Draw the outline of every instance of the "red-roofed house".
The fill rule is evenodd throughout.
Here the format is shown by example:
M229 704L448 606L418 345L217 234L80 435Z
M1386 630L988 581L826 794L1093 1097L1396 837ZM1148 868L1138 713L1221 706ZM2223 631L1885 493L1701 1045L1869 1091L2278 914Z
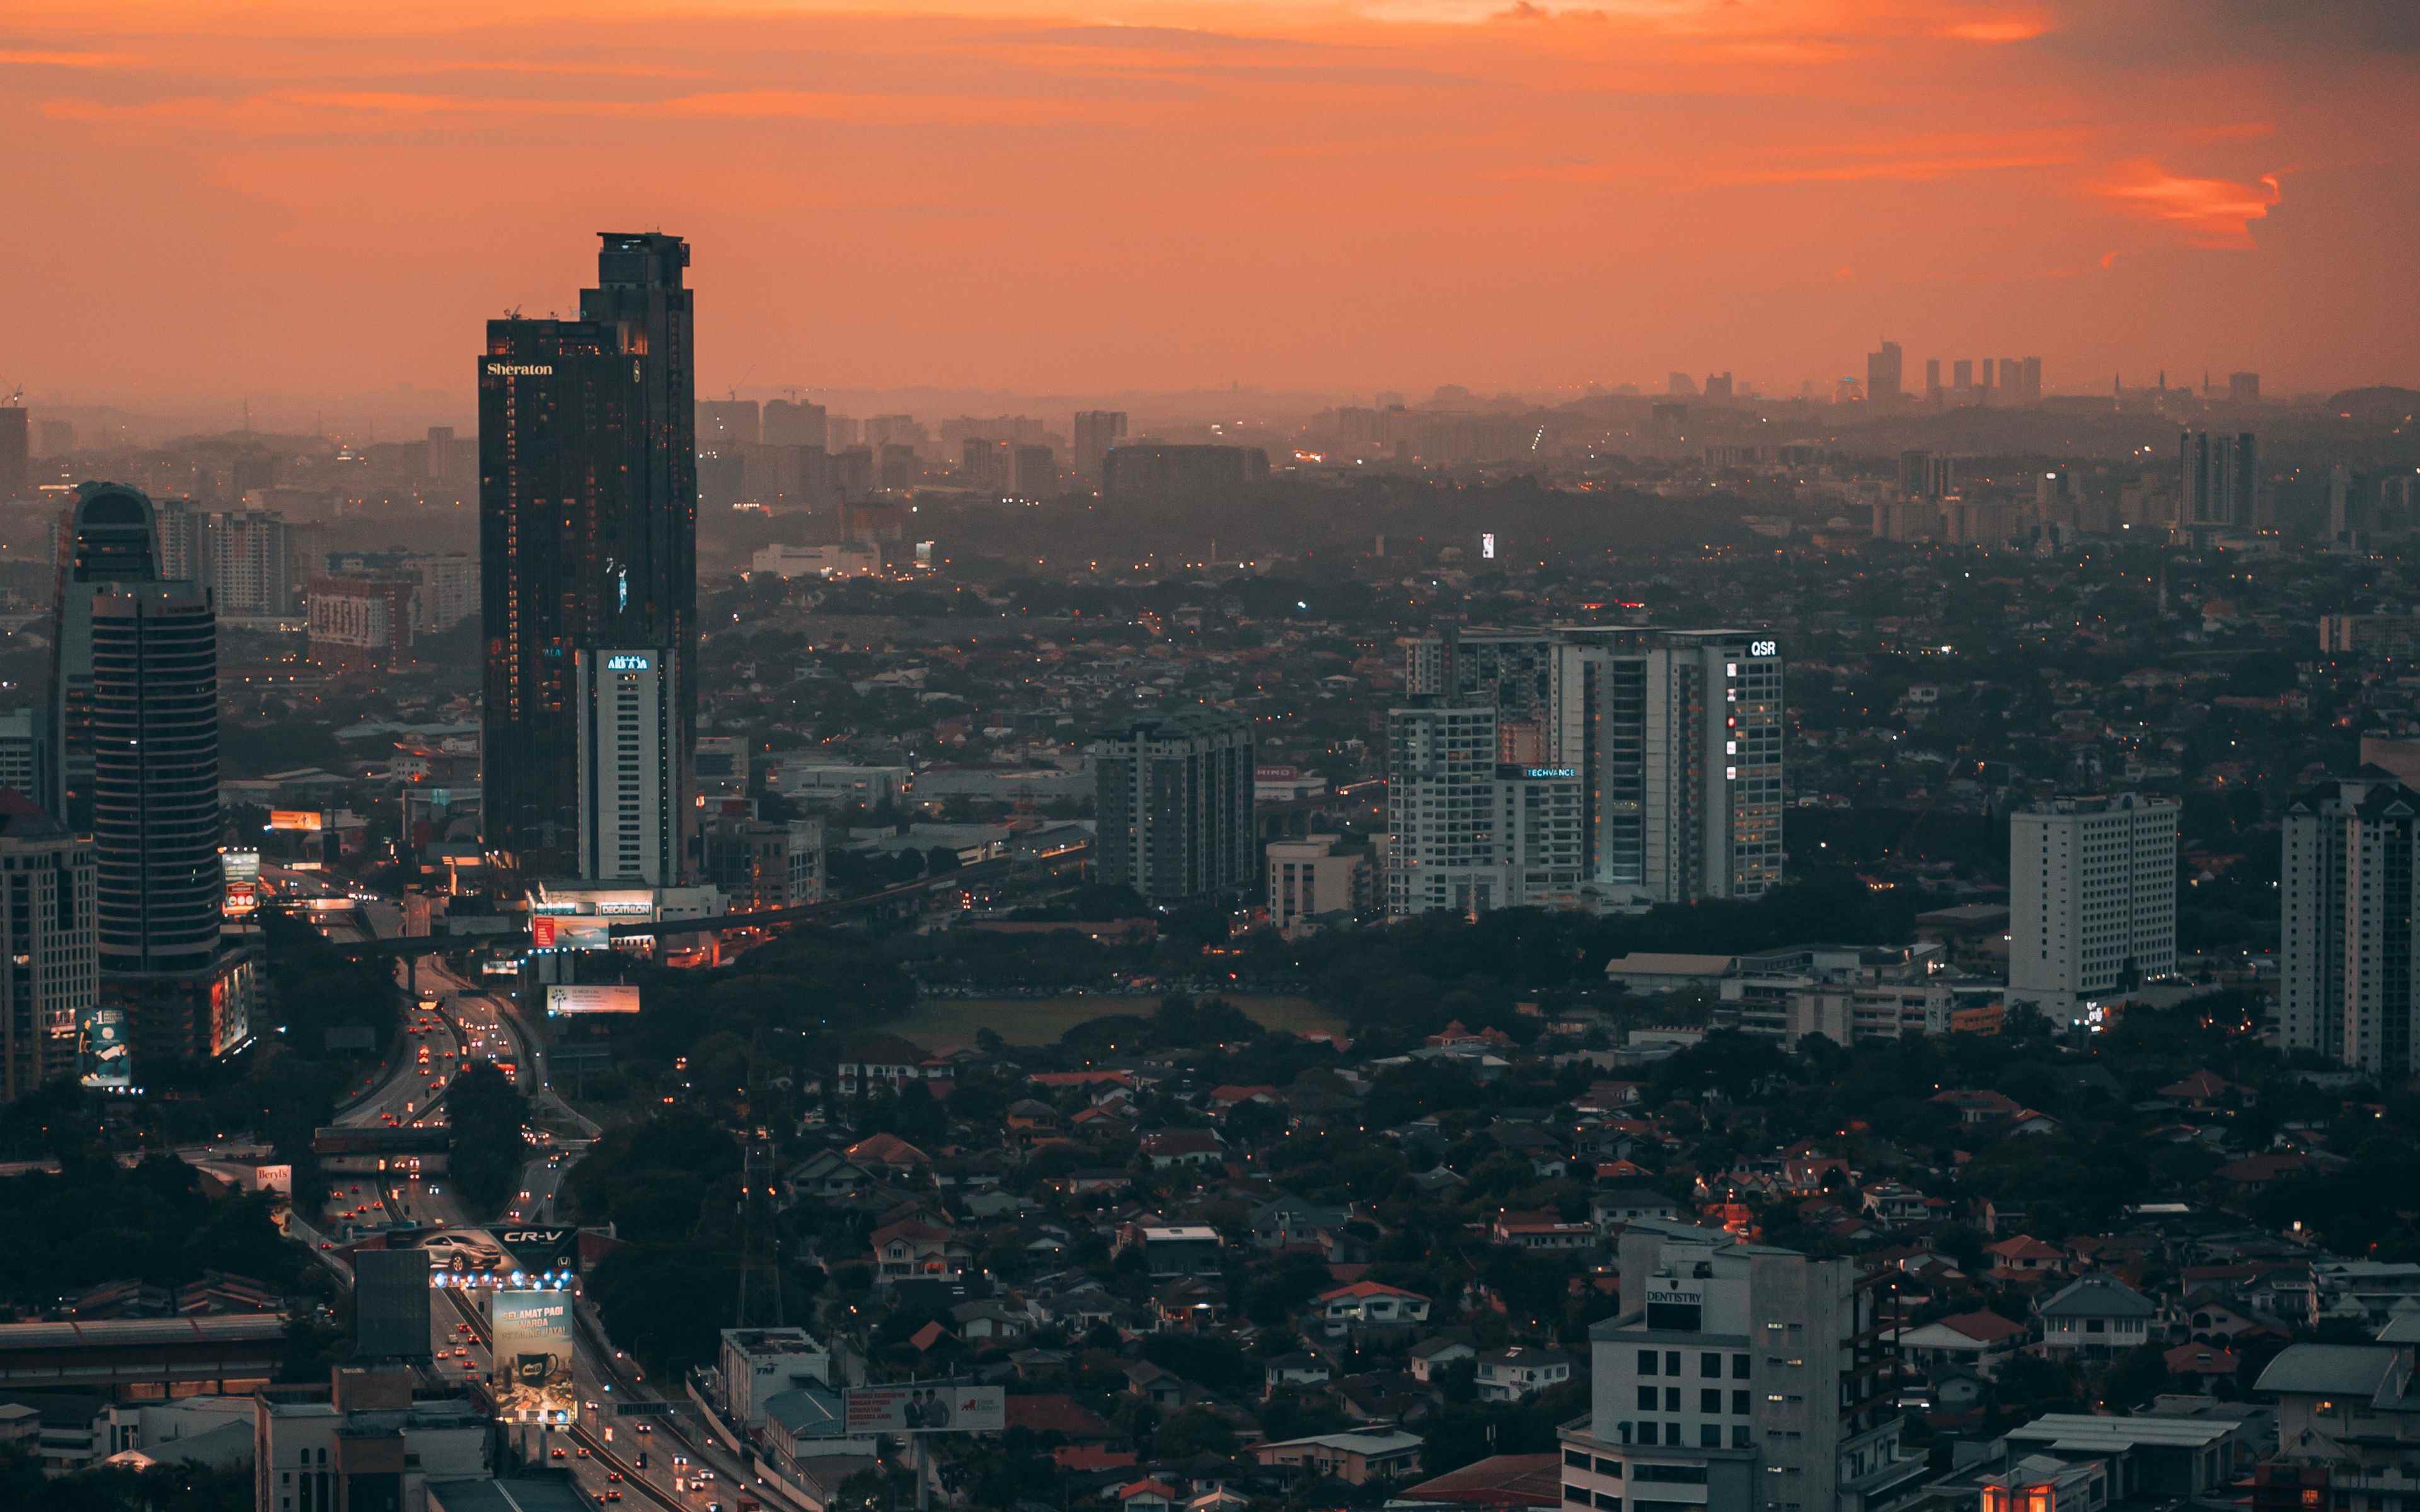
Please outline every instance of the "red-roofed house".
M1417 1293L1364 1279L1322 1293L1314 1299L1314 1309L1335 1329L1350 1323L1403 1323L1427 1320L1431 1299Z
M956 1279L971 1251L951 1229L910 1217L876 1229L872 1238L872 1255L877 1284L910 1278Z
M1118 1487L1113 1498L1125 1512L1171 1512L1176 1498L1176 1492L1172 1487L1155 1479L1144 1479Z
M1596 1242L1598 1237L1595 1226L1588 1221L1566 1222L1548 1212L1499 1212L1489 1227L1490 1242L1500 1246L1532 1250L1574 1250L1586 1248Z
M931 1158L918 1148L893 1134L884 1133L875 1134L848 1148L845 1158L862 1168L889 1176L906 1175L932 1165Z
M1962 1124L1967 1126L1984 1125L2016 1118L2024 1111L2023 1105L1998 1092L1991 1090L1953 1089L1937 1093L1929 1101L1952 1107L1958 1112Z
M1985 1310L1950 1316L1918 1327L1900 1330L1896 1338L1901 1357L1936 1374L1946 1368L1962 1368L1990 1379L2006 1360L2020 1350L2030 1335L2030 1327Z
M2231 1351L2201 1344L2188 1343L2167 1350L2163 1357L2170 1375L2197 1377L2205 1379L2232 1378L2240 1371L2240 1358Z
M1413 1504L1499 1508L1547 1507L1559 1505L1562 1498L1559 1454L1492 1456L1415 1485L1400 1493L1400 1500Z
M2221 1180L2245 1192L2256 1192L2282 1179L2298 1175L2307 1170L2312 1164L2306 1156L2291 1153L2263 1153L2245 1157L2221 1166L2215 1174Z
M1178 1165L1204 1166L1218 1164L1223 1160L1225 1152L1222 1141L1215 1130L1180 1129L1160 1131L1143 1135L1140 1149L1156 1170Z
M1032 1396L1009 1395L1005 1399L1005 1423L1008 1427L1024 1427L1037 1433L1057 1433L1070 1443L1104 1443L1121 1437L1112 1426L1063 1393Z
M2179 1082L2159 1089L2161 1096L2182 1101L2196 1108L2206 1109L2222 1103L2240 1090L2234 1085L2206 1070L2195 1072Z
M2039 1282L2055 1274L2065 1257L2063 1251L2031 1236L2021 1234L1985 1246L1984 1252L1991 1259L1993 1279L2003 1282Z
M836 1065L836 1084L842 1095L851 1097L878 1087L896 1092L910 1083L931 1079L947 1080L954 1073L949 1062L933 1059L922 1047L896 1035L877 1034L859 1041L845 1052Z
M1213 1112L1224 1113L1244 1103L1276 1103L1280 1101L1276 1088L1268 1086L1223 1085L1213 1089L1209 1095L1208 1105Z

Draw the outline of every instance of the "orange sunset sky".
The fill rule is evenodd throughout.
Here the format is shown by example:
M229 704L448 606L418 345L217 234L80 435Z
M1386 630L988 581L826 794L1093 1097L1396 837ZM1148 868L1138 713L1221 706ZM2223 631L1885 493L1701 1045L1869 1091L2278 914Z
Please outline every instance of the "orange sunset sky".
M919 0L907 4L353 3L44 0L0 14L0 202L9 208L0 381L116 403L467 386L484 317L568 309L594 270L595 230L664 228L693 242L701 393L777 386L985 385L1059 393L1243 383L1346 393L1450 382L1533 391L1728 368L1770 393L1854 371L1878 334L1901 341L1916 383L1925 358L2040 353L2054 391L2253 367L2273 391L2420 379L2413 270L2420 242L2420 4L2405 0L1635 0L1572 7L1503 0L1381 0L1343 5L1169 0Z

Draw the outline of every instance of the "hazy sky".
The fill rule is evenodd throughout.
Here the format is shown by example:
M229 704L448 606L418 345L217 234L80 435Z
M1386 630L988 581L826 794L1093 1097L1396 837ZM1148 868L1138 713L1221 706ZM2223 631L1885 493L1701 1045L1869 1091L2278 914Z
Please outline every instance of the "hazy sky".
M2410 0L1616 0L1600 8L1456 0L1288 5L1145 0L1063 11L1047 0L889 5L238 0L46 0L0 19L0 192L13 242L0 268L0 380L85 400L467 387L484 317L568 309L593 272L596 230L664 228L692 240L702 394L735 385L991 385L1072 392L1254 382L1280 388L1546 388L1728 368L1770 389L1854 370L1878 334L1901 341L1916 382L1925 357L2041 354L2052 389L2250 366L2273 389L2420 379L2412 251L2420 242L2420 7Z

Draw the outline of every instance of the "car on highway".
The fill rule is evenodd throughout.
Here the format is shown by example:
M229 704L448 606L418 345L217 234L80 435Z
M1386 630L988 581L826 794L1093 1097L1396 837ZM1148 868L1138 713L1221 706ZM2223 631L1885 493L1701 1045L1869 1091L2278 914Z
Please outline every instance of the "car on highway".
M553 1459L562 1459L567 1458L565 1448L558 1446L551 1449L550 1458Z

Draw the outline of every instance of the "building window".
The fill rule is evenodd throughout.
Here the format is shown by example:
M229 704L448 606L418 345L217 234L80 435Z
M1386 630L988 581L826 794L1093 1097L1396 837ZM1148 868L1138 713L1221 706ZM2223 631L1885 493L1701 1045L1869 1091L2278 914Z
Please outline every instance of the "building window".
M1644 1376L1653 1376L1658 1374L1658 1351L1652 1350L1642 1350L1637 1352L1637 1374Z

